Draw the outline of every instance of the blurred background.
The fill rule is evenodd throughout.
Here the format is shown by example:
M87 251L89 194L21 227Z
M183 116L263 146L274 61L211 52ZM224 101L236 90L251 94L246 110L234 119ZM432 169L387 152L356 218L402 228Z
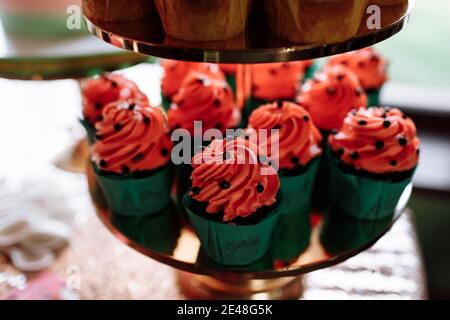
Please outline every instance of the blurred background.
M82 137L83 132L77 121L81 114L81 101L77 79L106 71L124 69L124 73L138 83L154 103L159 103L160 95L156 89L160 75L153 64L157 60L117 50L88 35L85 30L68 30L62 22L67 19L66 8L72 4L80 4L78 0L48 1L0 0L0 209L6 207L2 192L13 190L39 204L38 192L25 192L18 181L58 175L58 188L51 184L39 187L48 190L59 190L52 200L62 195L68 198L62 209L46 218L63 223L71 217L79 226L91 220L87 217L92 213L85 209L88 199L83 180L58 171L47 165L65 157L60 151L67 149L76 138ZM419 244L424 263L429 298L450 300L450 198L450 43L447 38L450 33L450 2L445 0L417 1L415 11L408 27L398 35L378 45L378 49L390 60L391 79L384 89L381 103L401 108L413 118L417 125L422 144L420 166L416 175L413 194L410 204L413 214ZM22 253L15 254L18 262L36 261L50 264L57 257L47 252L36 257L28 257ZM8 265L7 255L12 256L12 252L6 252L2 259L0 250L0 287L8 275L16 275ZM57 236L61 244L50 248L57 253L68 242L73 229ZM70 250L79 250L79 259L87 259L82 244L74 244ZM130 295L140 287L137 280L127 284L126 290ZM39 81L44 78L72 78L68 80ZM123 248L113 247L113 255L121 255ZM52 285L58 286L58 280L43 278ZM33 79L37 81L13 80L11 79ZM35 66L39 65L40 73L35 72ZM18 284L24 278L14 278ZM163 277L168 269L161 269ZM23 8L31 9L24 15ZM8 177L8 181L2 182L2 177ZM46 235L54 235L50 229ZM94 259L91 268L96 269ZM108 253L90 252L99 255ZM167 296L172 297L169 289ZM98 293L97 297L105 297Z

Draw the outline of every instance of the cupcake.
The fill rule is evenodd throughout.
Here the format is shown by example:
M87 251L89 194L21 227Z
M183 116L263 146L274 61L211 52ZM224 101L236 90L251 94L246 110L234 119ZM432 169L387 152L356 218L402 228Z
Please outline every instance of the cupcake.
M228 128L234 128L239 124L240 118L240 109L236 106L232 90L224 79L211 77L211 74L193 70L188 75L185 79L178 93L173 97L173 101L171 107L168 112L169 125L172 130L183 129L180 145L186 139L190 140L191 144L191 150L182 150L183 156L179 151L181 161L176 162L176 190L177 198L180 202L189 187L189 180L192 170L190 164L190 160L193 155L199 151L202 145L196 145L197 140L202 140L203 134L210 129L218 129L220 134L224 134ZM195 128L195 122L200 122L202 126L201 130Z
M387 68L388 64L386 60L372 48L367 48L365 49L359 50L335 56L328 61L328 66L342 65L348 67L359 79L362 86L366 92L368 97L368 106L378 106L381 88L388 79Z
M144 18L156 12L153 1L143 0L135 0L131 1L123 0L83 0L83 10L85 15L89 18L97 21L112 22L131 21Z
M168 110L172 101L173 96L177 94L184 80L191 70L197 70L206 73L215 78L222 79L226 78L216 65L212 64L188 62L164 59L160 62L163 69L163 76L161 80L161 87L163 106L165 110Z
M203 132L194 132L194 121L201 121L203 131L214 128L220 130L223 134L227 128L235 128L240 120L240 111L234 102L234 98L232 90L223 77L222 73L220 77L213 76L209 73L197 70L192 70L183 81L182 85L178 92L173 98L171 107L168 112L169 124L172 130L179 129L186 129L192 137L196 134L203 134Z
M338 66L330 67L316 74L313 79L307 81L302 88L297 100L300 104L308 110L316 126L320 129L326 132L340 128L344 119L349 111L355 109L362 107L367 107L367 97L356 75L347 68L339 65Z
M284 100L295 101L299 89L306 73L313 63L312 61L298 61L296 62L257 64L251 65L252 79L252 86L251 101L249 105L247 105L244 111L244 118L247 119L251 111L264 104L270 103L277 100Z
M116 214L129 217L138 217L158 213L169 205L171 181L169 164L171 148L172 147L165 113L161 108L151 107L148 103L137 100L128 100L109 104L103 111L103 121L96 123L96 141L92 149L92 159L97 181L104 193L110 209Z
M306 43L333 43L345 41L357 34L365 10L367 5L367 0L266 0L266 10L270 26L273 32L279 37L293 42Z
M185 195L183 203L193 226L200 239L203 253L216 263L231 266L241 266L250 264L263 257L269 248L274 230L278 217L277 195L280 184L278 176L273 168L259 161L258 147L251 142L240 138L236 138L228 141L216 139L206 148L192 159L192 165L194 169L192 176L192 189Z
M289 102L278 102L262 106L254 111L249 118L249 132L255 135L261 129L278 129L277 133L270 130L267 139L259 139L258 144L260 148L268 157L272 164L278 163L283 200L280 206L280 216L275 235L274 248L276 260L289 261L308 247L310 238L310 221L311 199L314 181L319 165L319 158L322 152L320 145L322 136L311 120L307 111L295 103Z
M164 28L167 34L172 37L190 41L214 41L232 38L241 35L246 28L248 16L251 4L251 0L234 1L234 0L213 1L205 0L192 0L188 1L182 0L156 0L155 2Z
M110 103L130 99L136 99L144 102L148 102L147 98L139 89L136 84L120 75L108 73L101 76L90 79L83 83L81 87L82 92L83 112L83 119L80 121L86 130L89 143L92 144L94 140L95 130L95 124L103 119L102 112L104 107Z
M330 159L331 174L329 183L330 195L330 210L344 213L364 220L380 220L393 215L397 204L406 187L410 183L419 159L419 140L416 135L416 128L413 121L397 109L373 107L367 109L361 109L349 113L343 125L339 131L329 137L329 143L332 155Z

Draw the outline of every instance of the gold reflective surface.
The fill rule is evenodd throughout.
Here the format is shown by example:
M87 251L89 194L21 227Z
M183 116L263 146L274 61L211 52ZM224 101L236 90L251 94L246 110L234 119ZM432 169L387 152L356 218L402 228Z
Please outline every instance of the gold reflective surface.
M239 63L273 62L316 58L359 49L382 41L394 35L404 27L412 11L414 0L395 0L389 1L359 0L316 1L312 0L268 0L255 2L249 13L248 22L239 15L239 23L247 23L242 34L227 39L207 41L192 41L167 35L159 14L154 14L144 19L125 22L100 22L87 18L88 30L99 38L115 46L144 54L180 60ZM160 13L166 25L171 21L172 28L178 29L190 23L181 18L170 20L169 13ZM217 27L214 18L215 11L202 13L210 19L204 19L211 25L205 24L203 29L208 39L214 39L206 31ZM197 27L191 32L202 33L202 29ZM230 18L218 16L216 21ZM206 38L199 33L198 38ZM178 0L165 0L172 3ZM223 34L217 37L223 39Z

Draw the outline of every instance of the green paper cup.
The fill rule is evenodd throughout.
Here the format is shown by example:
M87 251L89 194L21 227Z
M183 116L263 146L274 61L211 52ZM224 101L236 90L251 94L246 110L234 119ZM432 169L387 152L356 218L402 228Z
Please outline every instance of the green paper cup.
M256 261L251 263L247 265L237 266L233 266L233 271L242 272L255 272L269 270L273 269L273 256L271 250L268 250L264 255L264 256ZM219 269L225 269L226 272L231 270L226 270L228 267L217 263L212 260L206 255L205 255L203 251L200 251L197 260L198 264L206 266L210 268Z
M365 93L367 93L368 101L368 105L369 107L374 106L380 106L380 96L381 90L379 89L377 90L370 90Z
M273 245L273 250L275 259L288 262L299 255L308 247L310 242L311 228L310 222L311 200L314 182L320 163L320 157L311 161L302 173L296 174L292 174L280 172L281 191L283 196L283 200L279 206L279 219L275 231Z
M96 132L95 127L90 124L87 120L83 119L79 119L79 121L84 128L86 132L86 134L87 140L89 145L93 145L95 141L95 136Z
M172 102L170 98L168 98L161 94L162 101L162 105L163 109L167 112L170 108Z
M160 211L150 215L134 218L124 217L117 215L112 215L112 222L114 226L129 238L138 244L157 253L167 254L171 254L175 248L180 234L181 226L177 218L176 211L171 203Z
M120 175L111 174L100 171L97 166L93 164L97 181L103 192L109 207L116 215L133 218L156 214L168 206L170 202L171 180L171 167L168 165L145 177L136 177L134 174Z
M226 74L226 80L228 84L229 84L232 89L233 93L236 94L236 75L234 74Z
M320 67L318 63L314 62L312 66L306 70L303 82L304 83L308 80L312 78L316 72L320 70Z
M266 253L270 246L273 232L279 216L279 205L268 215L256 224L252 225L235 225L217 221L209 220L192 211L193 209L193 201L187 193L183 200L183 204L190 220L201 242L203 253L213 261L221 265L228 266L243 266L248 265L262 258Z
M392 222L392 218L388 218L378 221L366 221L357 219L342 213L335 213L326 216L320 237L321 242L327 253L331 255L337 255L354 250L376 239Z
M329 169L330 167L329 194L329 202L328 211L331 213L343 213L354 217L360 219L371 221L379 221L393 216L398 203L407 186L411 183L414 172L412 169L410 173L405 174L406 178L400 180L381 177L379 178L359 172L355 170L346 170L335 156L330 156Z

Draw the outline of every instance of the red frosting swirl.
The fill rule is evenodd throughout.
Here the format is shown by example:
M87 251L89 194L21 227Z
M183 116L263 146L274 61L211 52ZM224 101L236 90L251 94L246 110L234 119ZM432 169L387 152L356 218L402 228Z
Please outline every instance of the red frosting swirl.
M172 129L183 128L194 134L194 121L202 121L202 127L204 131L213 128L220 129L223 133L228 128L232 128L236 127L240 120L240 111L235 104L232 90L225 80L211 77L210 74L198 71L191 71L185 80L177 95L173 97L173 102L168 112L169 120L169 124Z
M339 55L338 55L330 59L328 66L343 65L347 67L356 74L365 90L375 90L381 88L384 83L388 80L387 69L388 62L372 48L367 48Z
M90 79L82 85L83 115L86 120L93 125L98 121L101 121L103 108L110 103L122 100L131 99L138 99L147 102L148 100L146 96L142 93L134 82L125 78L121 75L108 73L95 78Z
M192 190L189 195L198 202L208 203L206 211L210 214L224 213L223 221L230 221L237 217L247 217L254 213L263 206L270 206L276 202L276 195L280 185L279 179L274 169L268 165L258 162L258 146L242 138L238 138L230 141L224 140L214 140L209 147L205 148L203 152L195 156L192 160L194 170L192 174Z
M149 104L134 100L130 100L110 104L106 107L103 113L104 120L96 124L96 142L93 147L93 161L96 162L101 170L121 174L126 174L131 172L153 170L164 166L170 158L170 154L172 145L169 135L169 130L166 117L163 110L158 107L151 107Z
M397 109L375 107L367 109L361 109L352 112L347 116L341 129L336 134L329 136L329 143L332 149L340 158L343 162L352 166L356 169L378 174L407 171L412 169L418 164L420 142L416 135L416 128L414 122Z
M249 119L249 128L254 129L252 133L257 134L259 129L279 129L277 134L272 135L270 130L267 139L261 139L258 143L259 147L263 150L272 161L278 159L280 169L292 169L300 165L305 166L314 158L320 155L322 151L319 145L322 139L321 134L311 120L308 112L297 104L290 102L279 102L261 106L252 113ZM272 149L271 143L278 143L278 152Z
M207 73L212 77L220 79L225 79L223 74L217 65L213 64L188 62L172 60L162 60L161 65L164 71L162 80L161 81L161 87L163 96L168 98L172 98L176 94L177 94L184 80L191 70L197 70L202 72Z
M328 131L339 128L347 114L350 110L368 106L367 97L356 75L348 69L340 65L333 67L327 68L321 72L316 74L314 79L308 80L303 87L301 92L297 99L299 103L309 111L314 122L320 129Z
M253 85L252 92L252 96L258 99L271 101L280 99L293 100L296 96L307 69L312 65L312 61L299 61L295 62L257 64L252 65L252 81Z

